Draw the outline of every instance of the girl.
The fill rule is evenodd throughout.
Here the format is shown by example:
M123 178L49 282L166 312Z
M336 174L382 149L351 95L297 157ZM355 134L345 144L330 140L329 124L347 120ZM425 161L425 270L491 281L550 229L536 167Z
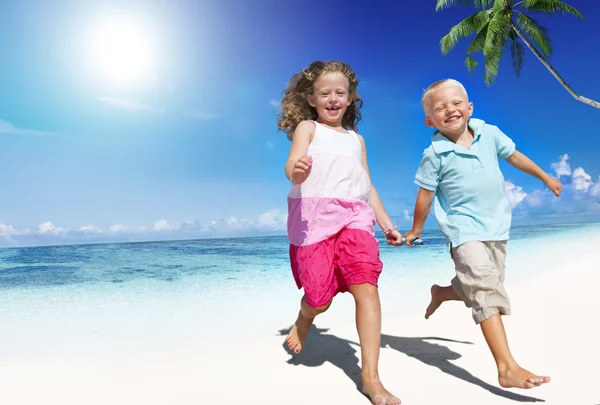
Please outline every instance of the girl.
M374 227L376 221L385 233L388 244L398 246L402 244L402 236L390 220L370 179L364 138L355 132L360 116L362 101L357 92L358 81L355 73L348 64L336 61L317 61L292 77L284 94L278 129L284 131L292 142L285 168L286 175L293 185L288 198L288 235L290 242L290 260L293 275L298 288L305 288L298 317L286 339L289 348L299 354L315 317L328 309L336 293L349 291L353 295L356 305L356 322L362 350L362 369L363 391L377 405L397 405L400 400L388 392L379 380L378 371L381 331L381 310L377 286L382 267Z

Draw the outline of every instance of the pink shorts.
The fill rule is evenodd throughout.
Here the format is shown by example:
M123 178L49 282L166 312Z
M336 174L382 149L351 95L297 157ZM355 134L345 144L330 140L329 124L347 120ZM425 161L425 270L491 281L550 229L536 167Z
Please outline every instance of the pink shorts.
M312 308L326 305L336 294L348 291L348 285L368 283L377 287L379 278L383 265L379 257L379 249L378 242L368 231L344 228L339 232L325 240L306 246L300 246L290 245L290 259L293 276L299 289L304 288L306 303Z

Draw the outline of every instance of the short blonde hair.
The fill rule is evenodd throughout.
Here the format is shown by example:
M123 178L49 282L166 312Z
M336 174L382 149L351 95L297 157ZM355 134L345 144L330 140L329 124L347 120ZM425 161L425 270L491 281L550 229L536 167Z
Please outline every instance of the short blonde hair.
M464 92L468 100L468 94L464 85L455 79L448 78L446 79L438 80L427 87L424 91L422 95L421 102L422 107L425 111L429 98L430 94L435 90L441 87L448 85L456 85L460 87Z

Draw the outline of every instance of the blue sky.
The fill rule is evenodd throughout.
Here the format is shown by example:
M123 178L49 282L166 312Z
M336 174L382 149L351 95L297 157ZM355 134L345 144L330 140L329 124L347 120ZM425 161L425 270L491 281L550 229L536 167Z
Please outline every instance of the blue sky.
M360 79L359 90L365 102L359 131L366 139L371 173L386 208L403 232L409 229L417 186L412 182L423 150L429 145L431 132L424 124L419 102L421 92L430 82L450 76L464 83L475 106L475 116L497 125L516 142L518 148L554 176L560 175L566 190L559 200L550 197L540 182L502 163L514 209L514 224L600 221L600 147L594 122L600 117L600 111L574 100L528 50L520 79L514 76L509 58L503 59L495 85L487 87L480 67L471 76L463 66L467 42L462 42L447 56L440 55L439 40L453 25L475 10L463 6L435 13L435 0L412 1L409 8L396 1L370 2L273 1L174 1L31 1L0 1L0 127L1 169L0 246L284 234L287 196L290 187L283 170L290 143L284 134L276 131L277 106L288 77L314 60L341 59L353 65ZM585 15L584 21L570 15L538 16L554 40L551 62L578 93L600 101L600 83L593 74L599 62L595 39L600 18L600 3L583 0L569 1ZM427 226L436 227L433 216Z

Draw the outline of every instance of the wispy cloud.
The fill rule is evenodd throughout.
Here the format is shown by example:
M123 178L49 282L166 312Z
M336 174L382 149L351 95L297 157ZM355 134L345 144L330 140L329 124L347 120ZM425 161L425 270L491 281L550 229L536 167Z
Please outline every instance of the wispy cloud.
M0 119L0 134L16 135L25 136L47 136L56 135L56 134L49 132L28 129L22 128L17 127L6 121Z
M50 221L46 221L38 225L36 230L32 231L27 228L19 229L9 224L0 223L0 246L96 243L125 242L160 240L194 239L259 235L285 234L287 222L287 214L278 209L272 209L261 214L255 219L239 218L233 215L220 217L203 224L199 221L186 220L178 224L173 224L165 219L157 220L150 226L115 223L108 228L107 232L91 224L72 229L65 228L54 224Z
M507 198L511 207L514 208L520 203L527 197L527 193L523 191L522 187L515 185L507 180L505 183L505 187Z
M153 107L148 105L143 104L138 101L134 100L111 97L103 96L101 97L97 97L98 100L110 106L117 108L133 111L146 111L156 113L162 112L162 110Z
M270 105L276 108L280 108L281 106L281 102L279 100L271 99L270 98L269 103Z

